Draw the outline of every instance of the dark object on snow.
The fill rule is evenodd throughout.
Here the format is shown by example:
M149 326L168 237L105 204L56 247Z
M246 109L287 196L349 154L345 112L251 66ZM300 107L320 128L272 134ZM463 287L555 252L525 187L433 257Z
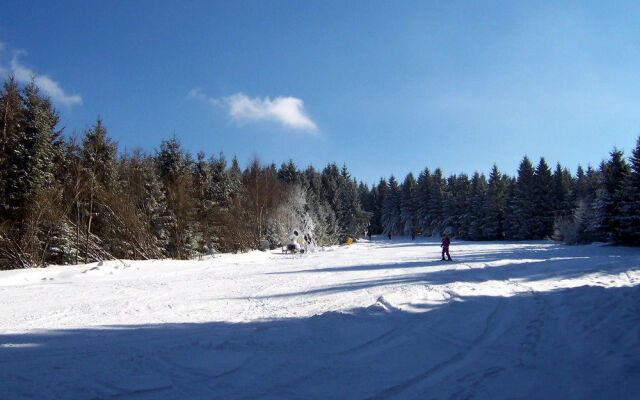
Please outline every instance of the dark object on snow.
M298 253L302 254L306 251L302 248L301 248L295 244L288 244L286 247L282 248L282 253L286 254L288 253L292 253L294 254L300 252Z
M442 256L441 260L444 261L445 259L445 254L447 255L448 259L448 261L452 261L452 260L449 253L450 238L445 234L443 234L441 248L442 246Z
M389 232L388 234L388 239L390 240L391 239L391 235Z

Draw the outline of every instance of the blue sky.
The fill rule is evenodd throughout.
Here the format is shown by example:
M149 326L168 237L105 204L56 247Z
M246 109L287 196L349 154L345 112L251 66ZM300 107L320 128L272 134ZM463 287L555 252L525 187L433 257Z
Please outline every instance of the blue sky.
M353 176L370 184L393 174L401 180L410 171L417 175L424 167L441 168L445 174L488 172L495 161L501 171L514 175L524 154L536 162L543 155L552 167L557 161L574 172L578 164L597 166L615 145L629 155L640 133L640 7L639 2L511 2L289 1L111 1L4 1L0 28L0 72L24 79L31 75L49 93L61 115L66 134L81 133L100 115L120 150L139 148L152 153L164 138L177 137L188 151L238 158L243 167L256 154L263 162L279 164L291 158L302 168L312 164L319 170L329 162L346 163Z

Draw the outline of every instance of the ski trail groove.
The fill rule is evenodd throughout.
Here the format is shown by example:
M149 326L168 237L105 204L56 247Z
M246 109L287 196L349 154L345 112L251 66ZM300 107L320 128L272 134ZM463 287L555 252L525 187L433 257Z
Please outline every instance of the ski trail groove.
M484 349L480 345L487 341L491 326L495 325L494 321L504 307L504 298L499 298L496 305L487 318L486 317L484 328L481 334L468 345L466 349L457 352L447 359L442 361L429 369L405 381L390 387L366 399L386 399L400 394L408 389L429 379L434 379L434 375L437 374L441 376L455 371L457 365L466 360L478 355Z

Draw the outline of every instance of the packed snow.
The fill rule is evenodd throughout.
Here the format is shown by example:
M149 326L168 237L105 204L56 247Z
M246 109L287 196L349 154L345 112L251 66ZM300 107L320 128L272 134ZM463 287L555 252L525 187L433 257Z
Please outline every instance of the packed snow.
M281 250L222 255L189 261L107 261L84 265L0 272L0 399L211 399L215 398L272 399L378 399L395 398L424 399L637 399L640 391L640 249L600 245L566 246L550 242L490 243L452 242L452 262L441 262L439 242L428 239L390 241L376 238L301 255L282 254Z

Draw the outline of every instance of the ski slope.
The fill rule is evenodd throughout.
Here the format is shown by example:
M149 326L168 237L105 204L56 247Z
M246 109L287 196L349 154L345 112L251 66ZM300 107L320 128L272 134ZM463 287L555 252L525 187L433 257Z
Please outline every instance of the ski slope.
M640 389L640 249L597 245L571 247L548 242L451 243L452 262L441 262L439 242L373 239L303 255L284 255L277 251L222 255L191 261L110 261L85 265L0 272L0 399L396 399L637 399Z

